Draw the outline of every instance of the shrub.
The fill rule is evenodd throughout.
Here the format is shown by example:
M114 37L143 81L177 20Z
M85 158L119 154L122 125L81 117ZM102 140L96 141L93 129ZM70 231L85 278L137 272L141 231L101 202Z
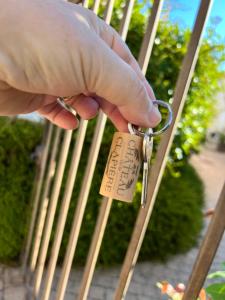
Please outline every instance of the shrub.
M29 204L35 171L35 163L31 156L36 146L40 142L42 131L42 126L23 120L18 120L14 121L7 118L0 117L0 209L1 213L0 224L0 260L5 262L13 259L17 259L22 247L22 244L27 233L27 229L26 225L30 214Z
M3 213L0 222L0 261L17 259L22 247L27 230L26 224L30 216L30 207L29 203L34 177L34 171L35 165L31 155L40 140L42 129L40 125L22 120L18 120L8 124L8 119L1 118L0 145L0 208ZM201 211L203 200L202 184L192 167L186 164L182 168L178 178L173 177L169 171L165 173L150 223L141 252L140 260L164 259L172 254L185 251L195 244L202 224L202 216ZM140 204L141 181L139 181L134 203L129 205L114 200L99 259L100 264L108 265L122 262L125 253ZM93 232L98 213L99 206L103 198L97 194L99 189L108 153L112 132L111 127L107 126L103 141L85 214L77 249L75 263L84 263ZM60 260L64 256L69 237L70 229L80 187L82 183L84 171L90 146L95 120L89 123L88 132L73 194L60 254ZM71 163L68 158L66 174ZM64 179L61 197L66 183Z

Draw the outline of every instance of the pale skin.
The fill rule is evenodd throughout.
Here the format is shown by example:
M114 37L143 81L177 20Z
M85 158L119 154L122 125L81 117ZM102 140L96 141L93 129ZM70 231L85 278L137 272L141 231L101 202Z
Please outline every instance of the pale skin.
M78 5L61 0L0 0L0 111L0 115L12 115L36 111L56 125L66 129L73 129L78 127L78 120L57 102L57 96L74 96L66 103L72 106L81 117L85 119L93 118L101 108L120 131L126 131L128 122L144 127L155 127L160 121L160 114L157 108L151 102L155 99L153 91L143 75L137 63L126 45L114 30L90 11Z

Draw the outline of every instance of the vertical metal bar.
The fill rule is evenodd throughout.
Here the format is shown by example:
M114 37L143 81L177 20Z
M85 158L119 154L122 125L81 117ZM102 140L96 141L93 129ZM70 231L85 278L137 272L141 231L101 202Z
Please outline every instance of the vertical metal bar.
M53 145L51 150L51 154L48 167L48 171L45 179L45 183L42 197L41 206L38 218L35 236L34 240L33 249L30 262L30 270L33 272L35 269L38 255L42 236L47 210L48 205L49 201L49 193L52 180L53 177L55 173L56 157L58 150L60 135L62 131L63 130L57 127L55 133Z
M43 295L42 294L42 299L45 300L49 299L53 279L56 266L57 260L62 239L64 229L68 212L70 202L77 172L84 141L85 136L87 127L88 121L84 120L81 120L79 128L78 133L77 139L74 147L73 154L69 171L66 184L65 191L60 211L60 214L58 219L56 231L52 248L51 253L50 259L47 271L46 278Z
M100 1L101 0L96 0L94 1L93 12L97 14L99 9Z
M225 229L225 182L223 187L210 224L208 228L207 232L203 241L197 257L187 286L182 300L197 299L201 289L203 285L217 251L219 245L224 233Z
M66 130L64 136L60 156L58 164L55 178L51 197L50 201L50 205L48 211L46 221L41 248L34 280L34 289L33 293L34 297L37 297L39 292L42 277L49 244L53 223L57 205L59 195L64 172L65 166L72 135L72 130Z
M80 287L79 294L77 300L86 300L88 295L95 268L102 241L107 223L113 199L111 198L103 198L100 210L95 228L94 234L92 238L92 242L90 247L88 256L85 268Z
M128 31L130 22L133 9L134 3L135 0L127 0L124 10L124 11L120 26L119 33L122 39L125 41L127 36Z
M86 8L88 8L89 0L83 0L82 6Z
M34 201L31 219L31 223L30 223L28 236L25 251L23 262L23 266L24 272L25 272L30 252L35 224L37 214L42 185L44 177L49 150L53 129L53 125L49 122L48 125L46 136L46 140L42 141L45 143L43 152L39 175L37 179L37 184L36 188Z
M152 166L149 178L148 187L148 199L145 208L140 209L129 245L121 272L118 286L116 290L115 297L116 300L124 299L128 288L139 253L144 237L150 218L159 186L166 164L167 156L169 152L170 148L181 113L196 63L198 55L200 43L203 31L212 2L211 0L202 0L201 3L187 52L183 61L175 90L173 105L174 119L170 129L164 135L161 140L157 153L154 166Z
M91 244L85 268L80 287L78 299L83 300L87 299L88 293L93 276L95 267L99 253L106 226L110 211L113 199L104 197L102 201L99 214ZM123 40L125 40L127 35L128 30L132 12L134 3L134 0L129 0L131 1L127 1L124 11L123 18L122 18L119 32Z
M106 8L104 14L104 21L108 24L110 24L113 10L113 5L114 7L115 0L108 0L107 3Z
M146 74L147 69L152 50L154 43L156 33L159 21L162 8L164 0L155 0L151 10L151 15L148 22L146 33L144 37L139 55L138 61L143 73Z
M65 226L67 216L72 193L75 180L82 150L88 122L87 120L81 120L79 128L76 142L73 153L73 156L69 173L62 205L57 225L55 237L52 249L51 257L48 268L47 272L46 277L47 278L42 297L43 300L49 299L53 279L59 252L60 246L62 239L63 233ZM94 4L93 11L97 14L100 2L100 0L95 0ZM83 2L83 6L88 8L88 0Z
M106 118L104 114L100 112L94 135L86 168L81 189L78 200L78 202L75 213L71 231L66 253L64 260L62 269L57 289L56 300L62 300L64 296L68 280L69 275L71 268L74 255L80 230L83 217L90 189L95 167L98 156L99 150L101 143L101 138L103 134L104 129L103 122L106 123Z
M76 247L79 234L84 213L87 202L90 189L95 167L97 160L102 138L107 118L105 114L100 110L99 114L91 147L90 152L81 190L79 195L78 202L73 222L68 245L59 281L57 288L56 299L59 300L63 300L69 276ZM104 20L109 24L110 20L109 15L111 18L113 8L114 0L108 0L107 7L105 13Z

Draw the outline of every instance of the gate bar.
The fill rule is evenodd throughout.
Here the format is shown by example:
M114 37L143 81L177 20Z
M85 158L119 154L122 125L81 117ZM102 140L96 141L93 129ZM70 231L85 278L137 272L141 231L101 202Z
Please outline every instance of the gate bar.
M86 263L85 268L80 287L79 293L78 300L83 300L87 299L88 293L94 273L95 268L100 249L108 219L113 199L111 198L103 197L101 205L100 210L94 232ZM156 30L152 30L152 23L156 23L156 27L157 27L162 6L163 1L156 0L154 2L149 20L141 49L142 49L142 55L148 55L148 60L150 57L150 52L152 48L148 45L153 45L155 37ZM133 0L131 4L128 0L125 8L124 17L121 23L120 34L123 40L125 40L127 34L134 2ZM147 34L151 30L151 35ZM145 75L146 70L142 70ZM146 36L150 39L151 40L147 40ZM148 61L144 59L145 63Z
M125 41L126 39L129 27L132 14L134 3L135 0L126 0L126 5L125 5L122 19L120 25L119 33L122 39Z
M34 297L37 297L40 287L43 273L44 269L44 265L47 254L53 223L57 205L59 195L65 167L69 148L71 140L72 134L72 130L65 130L64 137L61 150L60 152L60 156L55 177L54 183L50 200L50 203L46 219L46 222L43 236L43 240L41 245L40 254L38 259L37 268L35 273L34 284L34 288L33 293Z
M95 14L99 14L98 13L100 2L100 0L96 0L94 2L93 11Z
M53 131L53 124L52 124L48 122L47 125L47 131L46 135L43 139L42 145L44 145L44 149L42 154L42 158L40 167L40 171L37 178L38 183L37 184L35 194L34 202L32 211L31 222L29 228L28 238L27 239L25 251L23 262L23 268L24 274L26 271L26 267L27 265L30 252L35 224L38 211L38 208L40 197L42 185L46 168L47 161L50 145L52 135Z
M51 251L50 260L48 266L44 288L44 290L41 300L45 300L49 299L53 279L57 261L59 252L64 230L70 203L73 190L74 184L76 177L80 159L86 132L88 121L82 119L80 123L77 137L73 152L73 154L68 175L64 194L60 210L60 214L57 223L54 240Z
M151 11L151 15L148 22L146 33L144 37L139 55L138 62L142 70L143 74L146 74L149 62L153 47L157 29L164 0L155 0L152 7Z
M55 135L53 138L53 143L50 156L47 174L45 180L44 189L43 191L41 205L37 223L32 253L30 261L30 270L33 272L35 269L41 242L42 235L49 202L49 195L51 184L53 178L55 173L56 157L58 150L60 135L62 131L63 130L57 127L55 131Z
M47 279L42 297L45 300L49 299L50 294L56 266L64 230L67 216L75 181L79 163L87 128L88 122L89 121L81 119L79 127L78 132L77 138L73 153L73 156L67 181L64 196L59 218L57 222L57 227L51 254L51 256L48 267L46 277ZM97 14L100 4L100 0L94 0L93 12ZM88 0L83 2L83 6L87 8L88 6Z
M82 6L88 8L89 2L89 0L84 0L79 2L82 2Z
M115 293L115 300L119 300L124 299L130 283L133 272L145 234L150 218L157 193L166 164L167 158L177 126L189 87L198 56L200 42L205 24L212 4L212 0L202 0L200 6L197 17L189 44L188 49L183 61L176 85L173 104L172 106L174 115L173 123L169 129L162 137L156 156L155 162L151 168L148 183L148 193L147 202L145 208L140 208L133 232L122 268L119 280L119 283Z
M77 300L86 300L88 296L88 294L93 276L97 260L101 245L104 234L108 219L113 200L112 198L108 198L104 197L101 204L99 213L93 236L86 263L84 272L80 286L79 290L79 294Z
M57 292L56 299L59 300L63 300L71 268L75 250L84 213L91 184L96 162L98 157L99 150L101 143L101 138L103 134L104 126L103 121L106 121L105 115L101 111L99 114L98 121L92 143L88 160L87 166L85 172L81 189L78 200L71 231L69 240L59 280L57 288Z
M198 254L188 283L182 300L197 299L201 289L203 285L218 248L223 236L225 229L225 182L220 195L220 196L206 234L202 243Z
M105 126L107 118L105 114L100 110L98 117L93 139L92 142L87 164L83 180L74 217L71 231L67 248L66 254L64 260L62 269L57 287L56 300L63 300L69 276L72 265L74 255L82 222L90 190L96 164L100 148ZM115 0L108 0L107 7L104 15L104 19L109 25L110 21L110 18L112 14L113 6Z

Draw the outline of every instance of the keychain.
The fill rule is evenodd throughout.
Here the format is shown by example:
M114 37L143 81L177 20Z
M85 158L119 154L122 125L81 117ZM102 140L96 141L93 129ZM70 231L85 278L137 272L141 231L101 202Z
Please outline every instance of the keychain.
M128 125L129 133L116 132L113 137L113 139L102 182L100 189L100 194L107 197L127 202L132 202L133 196L140 171L141 163L143 163L142 193L141 198L141 206L144 207L147 200L147 194L148 176L153 145L153 137L162 133L169 128L172 122L172 111L169 104L160 100L154 100L153 103L164 107L168 110L168 116L165 126L158 131L154 131L150 128L144 131L130 123Z

